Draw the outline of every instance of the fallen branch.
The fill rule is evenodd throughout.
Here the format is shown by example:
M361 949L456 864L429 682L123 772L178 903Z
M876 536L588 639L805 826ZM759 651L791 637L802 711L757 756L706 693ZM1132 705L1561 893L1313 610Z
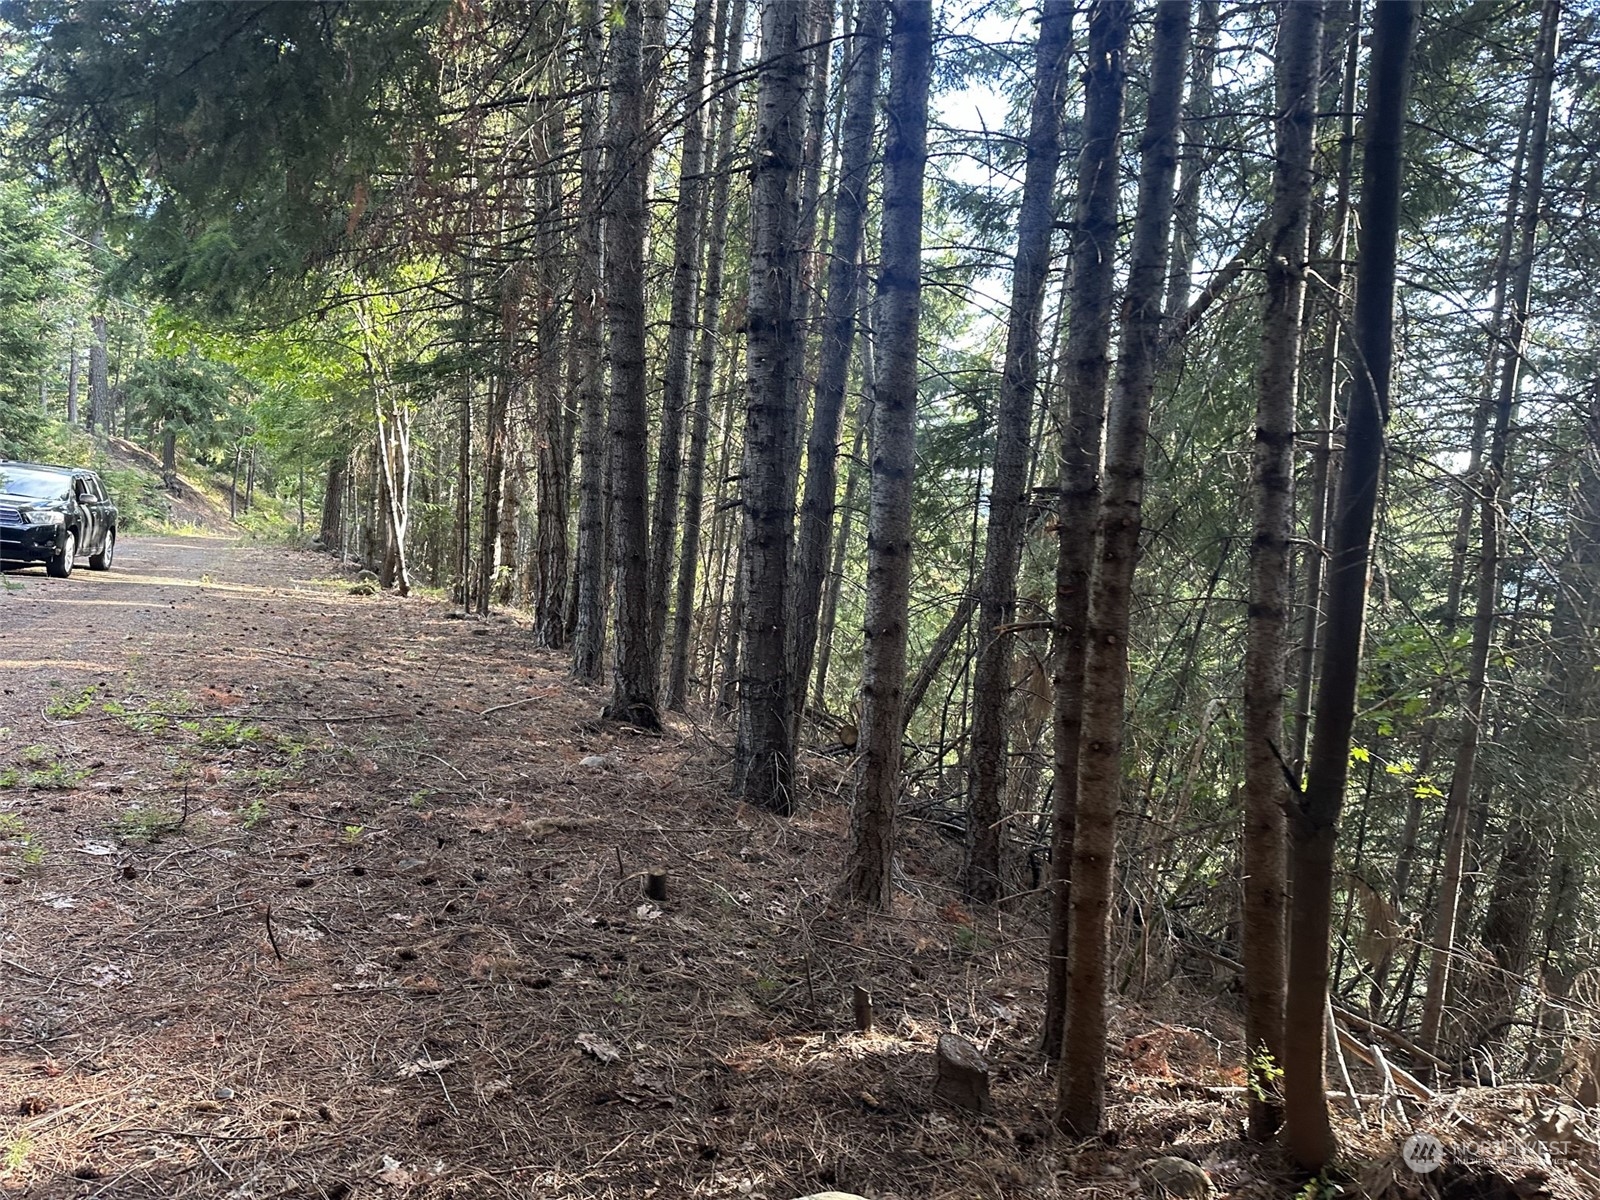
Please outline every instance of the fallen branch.
M1356 1039L1353 1035L1342 1029L1337 1029L1339 1045L1349 1053L1370 1067L1385 1073L1386 1077L1415 1098L1427 1102L1433 1102L1437 1097L1435 1092L1403 1069L1390 1063Z

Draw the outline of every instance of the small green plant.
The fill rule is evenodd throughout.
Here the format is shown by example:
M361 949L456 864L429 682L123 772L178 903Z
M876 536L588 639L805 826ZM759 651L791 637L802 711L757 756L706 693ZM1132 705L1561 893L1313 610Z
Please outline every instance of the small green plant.
M16 767L8 767L0 769L0 788L10 788L17 787L22 781L22 771Z
M91 685L83 688L77 694L53 696L45 706L44 712L49 717L63 719L79 716L90 708L97 698L97 688Z
M51 762L53 752L47 747L39 745L30 745L22 750L20 756L22 763L34 765Z
M20 1169L33 1147L33 1141L25 1134L19 1134L4 1143L3 1152L0 1152L0 1165L11 1171Z
M237 749L260 742L264 733L258 726L234 720L226 720L205 725L199 729L198 741L201 746L210 749ZM200 727L198 722L182 722L183 728Z
M11 813L0 813L0 849L14 848L19 852L21 860L28 865L37 865L43 860L44 848L20 818Z
M1338 1200L1346 1194L1344 1187L1329 1177L1329 1171L1324 1171L1305 1183L1295 1194L1294 1200Z
M249 803L244 810L242 816L242 823L245 829L252 830L268 818L269 812L264 797L256 796Z
M37 790L69 790L75 787L91 773L87 770L74 768L59 762L29 773L27 777L27 785Z
M124 811L113 824L112 828L117 835L125 840L134 841L154 842L182 828L184 816L167 808L146 808L136 805Z
M1275 1102L1280 1094L1283 1071L1269 1051L1261 1046L1250 1057L1248 1067L1248 1085L1253 1096L1261 1103Z
M343 828L343 835L345 843L349 845L356 845L361 842L365 830L363 824L345 824Z
M982 952L985 946L986 940L980 931L971 925L959 924L953 927L951 942L952 952L964 954L974 954Z

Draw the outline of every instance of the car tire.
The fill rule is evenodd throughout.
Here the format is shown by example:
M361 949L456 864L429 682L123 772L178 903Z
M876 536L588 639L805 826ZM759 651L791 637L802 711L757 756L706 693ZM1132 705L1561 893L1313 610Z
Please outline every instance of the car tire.
M105 571L111 568L115 551L116 535L115 530L107 531L102 549L99 553L91 555L88 561L90 569L96 571Z
M58 578L67 578L71 574L76 553L76 538L74 532L68 531L61 551L47 562L47 575Z

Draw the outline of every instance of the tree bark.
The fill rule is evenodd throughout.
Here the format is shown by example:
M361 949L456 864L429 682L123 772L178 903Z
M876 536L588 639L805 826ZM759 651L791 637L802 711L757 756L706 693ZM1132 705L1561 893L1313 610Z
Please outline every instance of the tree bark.
M1366 604L1371 539L1382 461L1392 356L1403 132L1412 42L1420 6L1415 0L1393 0L1375 7L1363 153L1360 230L1353 325L1353 385L1328 568L1326 633L1321 651L1309 767L1305 788L1290 804L1292 891L1283 1070L1286 1145L1292 1158L1307 1171L1322 1171L1336 1151L1324 1088L1325 1014L1328 992L1335 839L1347 778Z
M800 713L812 669L829 547L836 513L838 441L860 300L861 250L865 230L885 23L885 0L861 0L854 34L845 50L844 90L845 102L841 133L841 166L834 204L833 236L828 269L826 302L811 425L806 450L806 475L794 549L793 600L788 624L790 672L795 714Z
M1282 748L1289 593L1289 542L1294 528L1293 459L1312 188L1312 159L1323 12L1322 0L1305 0L1282 7L1276 55L1276 151L1270 233L1265 266L1266 299L1263 315L1252 470L1254 516L1244 680L1244 820L1241 945L1244 974L1246 1041L1252 1078L1249 1133L1257 1141L1271 1137L1282 1122L1274 1077L1283 1057L1283 1009L1286 986L1285 904L1287 895L1285 806L1288 800Z
M644 270L648 149L644 125L644 0L619 0L622 19L612 36L608 77L607 168L609 191L605 207L605 296L608 321L610 377L609 422L614 610L614 647L611 696L605 717L650 729L658 728L658 670L650 639L648 604L648 428L646 397Z
M69 426L76 427L79 421L79 356L76 341L77 328L74 323L68 354L68 374L66 398L66 421Z
M578 540L575 571L577 576L572 671L577 680L597 685L602 674L606 625L606 561L608 548L605 498L606 398L604 387L604 281L602 277L602 199L606 191L602 159L601 58L604 25L599 0L583 0L580 12L582 75L589 89L582 102L580 122L581 159L580 218L576 229L572 335L573 353L570 385L579 414L581 467L579 485Z
M1110 367L1109 351L1118 220L1118 160L1126 87L1126 50L1132 6L1119 0L1100 0L1090 10L1082 144L1077 167L1077 196L1071 236L1069 313L1061 387L1067 412L1061 454L1057 519L1058 552L1054 597L1053 742L1051 920L1042 1051L1049 1061L1060 1059L1065 1043L1072 870L1089 587L1095 519L1099 502L1101 452Z
M1062 126L1068 82L1074 0L1043 0L1036 61L1006 343L996 419L994 459L976 629L977 653L969 753L968 828L963 890L974 903L993 903L1001 894L1000 849L1011 678L1011 637L996 632L1015 618L1017 574L1028 502L1029 438L1038 390L1040 324L1053 228L1055 183L1062 152Z
M765 0L762 7L762 56L751 205L752 223L747 322L748 383L742 480L741 619L737 739L734 765L736 794L747 803L786 815L793 809L793 739L784 634L791 518L793 415L791 393L797 346L793 322L798 187L805 111L805 59L800 46L807 5L786 0Z
M1168 268L1179 131L1191 10L1189 0L1162 0L1157 8L1146 121L1140 141L1140 176L1127 286L1123 302L1116 386L1107 421L1105 482L1095 544L1097 559L1091 581L1078 772L1078 793L1072 865L1072 895L1069 939L1068 1040L1063 1053L1056 1119L1059 1127L1082 1138L1098 1133L1103 1119L1107 1022L1108 936L1116 837L1116 814L1121 793L1124 707L1132 584L1141 527L1145 452L1162 322L1162 301Z
M925 0L895 0L891 10L889 122L885 153L882 240L876 321L879 379L873 405L867 583L864 622L862 761L842 890L851 903L886 910L891 903L896 799L900 780L911 551L912 489L914 478L924 190L932 51L932 5Z
M819 711L826 711L828 678L831 661L832 644L846 559L853 534L857 492L861 473L859 467L870 412L864 406L855 418L856 430L846 470L845 488L839 510L839 522L832 553L832 561L824 588L818 620L817 653L811 705Z
M322 508L319 537L323 550L342 557L341 530L343 522L343 502L348 458L339 458L329 463Z

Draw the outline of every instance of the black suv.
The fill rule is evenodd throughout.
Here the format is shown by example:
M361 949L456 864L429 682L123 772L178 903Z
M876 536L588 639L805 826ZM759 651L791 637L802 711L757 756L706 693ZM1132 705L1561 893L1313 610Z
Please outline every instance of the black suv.
M76 556L87 555L90 569L104 571L111 567L117 535L117 510L109 499L98 476L91 470L0 461L0 559L9 562L45 562L49 575L63 579L71 574Z

